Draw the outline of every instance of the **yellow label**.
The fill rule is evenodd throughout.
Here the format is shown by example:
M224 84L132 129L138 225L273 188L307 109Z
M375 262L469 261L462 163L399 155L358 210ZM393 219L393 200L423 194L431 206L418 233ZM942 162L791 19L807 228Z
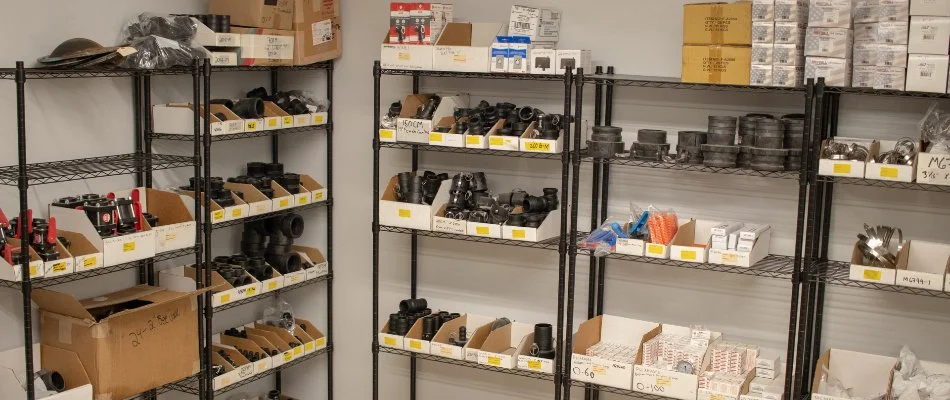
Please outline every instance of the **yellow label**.
M410 340L409 347L413 349L420 350L422 349L422 342L418 340Z
M314 117L314 124L324 124L325 120L325 119L324 115L317 115L315 116Z
M407 61L411 60L411 56L410 53L406 52L399 52L398 55L398 59L401 61Z
M466 139L466 144L469 145L479 145L480 143L480 136L467 136Z
M256 290L257 288L252 286L252 287L247 288L246 293L249 297L250 296L256 295Z
M710 396L710 400L726 400L726 398L724 395L720 394L711 394Z
M683 250L680 255L683 260L695 261L697 258L697 252L692 250Z
M736 254L726 253L722 255L722 259L724 263L737 263L738 261L738 255Z
M97 258L95 257L87 257L83 262L83 266L84 268L88 268L93 266L97 264Z
M489 137L489 141L490 145L495 146L500 146L504 144L504 138L496 136Z
M36 265L30 264L29 267L29 271L30 277L33 277L37 275L37 269Z
M66 271L66 262L58 262L52 266L52 271L55 273L61 273Z
M285 362L288 362L292 360L294 356L293 353L294 352L288 351L283 353L283 358Z
M438 132L434 132L430 133L430 139L429 137L430 142L442 143L443 141L443 137L442 133Z
M868 269L863 270L863 278L868 280L879 281L882 279L882 275L881 271Z
M512 237L518 239L524 239L526 236L526 231L523 229L513 229L512 232Z
M497 366L501 366L501 358L496 356L489 356L487 359L487 363L488 365Z
M134 241L130 242L127 242L123 244L123 252L130 252L135 251L136 247L136 245Z
M453 62L462 63L468 62L467 61L467 57L463 54L457 54L453 56Z
M278 288L278 282L276 281L272 281L268 283L268 290L274 290Z
M851 172L851 164L845 163L835 163L833 166L833 173L836 174L850 174Z
M325 346L326 340L325 336L324 338L319 338L314 341L316 342L314 342L317 347L321 347Z
M256 121L250 120L246 122L246 129L251 130L257 129L257 126Z
M542 364L542 362L537 360L528 360L527 365L528 369L535 370L541 370Z
M671 386L671 379L668 377L657 377L656 380L656 385L661 386Z
M398 216L401 218L411 218L411 211L408 209L399 209L398 212Z
M320 201L323 200L324 194L323 192L318 192L314 194L314 198L316 201Z
M166 242L171 241L175 241L173 240L177 239L177 234L174 232L166 232L165 236L165 240Z
M225 294L220 297L220 302L223 304L229 303L231 301L230 296L230 294Z
M894 167L881 167L880 170L880 175L881 177L890 178L897 178L898 176L898 169Z
M213 221L217 222L223 220L225 217L225 211L223 210L217 210L212 213L212 217Z
M391 337L385 337L384 340L384 344L388 346L396 346L397 342L395 338Z
M528 142L524 144L527 151L536 152L551 152L551 144L544 142Z
M286 199L281 199L279 202L279 207L288 207L289 205L289 199L288 199L284 198Z
M487 227L476 227L476 234L479 235L488 235L489 233L489 228Z
M286 125L292 125L294 120L292 116L285 116L283 119L283 124Z
M393 139L394 137L394 131L385 129L381 129L379 132L379 135L381 139Z
M299 356L303 354L304 352L304 348L299 346L297 348L296 346L293 350L295 356Z
M309 199L305 197L302 197L298 198L298 204L303 205L307 204L309 201Z
M232 217L237 218L241 217L243 214L242 209L240 208L236 208L232 210Z
M592 365L592 373L602 375L606 374L606 367L602 365Z
M311 352L315 350L315 347L314 342L309 342L305 344L305 350L309 352Z
M269 127L273 128L278 127L278 125L279 119L273 118L269 118L267 122L268 126Z
M452 355L452 348L448 346L441 346L439 350L442 355L448 356Z
M651 244L647 246L647 251L649 254L660 255L664 254L664 246L656 244Z
M227 386L231 384L232 382L231 377L229 376L225 376L227 377L222 378L222 383L221 387Z

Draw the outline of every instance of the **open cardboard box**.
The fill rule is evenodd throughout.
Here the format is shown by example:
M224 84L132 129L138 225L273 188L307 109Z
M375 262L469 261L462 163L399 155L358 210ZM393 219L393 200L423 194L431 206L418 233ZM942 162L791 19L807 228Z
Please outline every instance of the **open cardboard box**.
M287 363L294 359L293 350L289 345L289 341L285 341L280 335L268 330L259 329L255 323L249 323L241 327L248 334L248 338L259 344L265 351L271 350L276 352L270 357L273 367L278 367Z
M405 346L405 337L397 335L389 334L389 324L387 318L387 322L382 326L381 331L377 333L379 346L396 349L402 350Z
M289 343L297 342L297 339L287 331L282 329L264 324L262 321L258 321L253 324L254 329L269 339L281 352L280 357L286 363L298 358L303 355L303 346L291 347Z
M924 289L939 291L945 290L948 273L950 269L950 245L915 240L911 240L903 247L907 249L908 256L906 269L896 269L896 285Z
M432 230L432 218L438 210L436 207L424 204L416 204L400 202L396 200L395 189L398 183L398 176L393 176L390 180L383 192L381 199L379 201L379 216L380 224L382 225L422 230ZM432 204L445 204L448 200L449 185L443 182Z
M234 191L241 192L244 196L243 200L238 198L234 207L229 207L231 210L226 209L222 216L223 220L219 222L249 217L269 213L274 211L274 204L272 199L265 196L262 192L252 185L229 182L225 182L224 188ZM244 211L233 211L237 208L241 208Z
M823 388L822 382L840 381L843 386L851 389L853 396L857 398L873 398L882 397L889 392L889 379L892 369L898 361L896 358L855 352L837 349L829 349L823 353L817 362L813 379L811 400L848 400L843 398L821 394ZM827 370L827 379L823 381L822 376Z
M428 45L414 45L394 43L390 42L390 38L387 28L387 33L381 45L380 61L382 69L421 70L433 70L433 62L434 46Z
M479 364L509 369L514 369L517 365L519 354L529 351L532 343L526 341L527 336L533 333L533 325L517 322L513 322L490 332L490 333L481 347L478 354L478 362Z
M867 162L865 176L868 179L903 182L913 182L917 175L917 163L914 159L913 165L892 165L873 162ZM879 140L879 150L887 151L895 147L896 141L886 140ZM923 149L921 142L916 141L917 149Z
M539 153L558 154L562 152L563 146L563 131L557 140L533 138L533 134L534 130L538 129L537 123L535 121L521 137L519 147L521 152Z
M156 105L152 106L153 118L153 132L164 134L172 134L194 136L194 106L190 103L170 103L163 105ZM210 105L211 135L216 136L241 133L245 132L245 123L238 115L223 105L217 104ZM199 106L199 117L201 121L201 126L204 126L204 108ZM214 114L224 114L227 119L222 121Z
M634 368L633 390L638 392L683 400L695 400L697 396L699 375L683 373L644 365L641 357ZM691 333L691 328L674 325L663 324L660 332L689 337ZM700 373L708 369L711 359L711 355L708 347L700 366L696 371ZM721 332L711 332L710 344L721 338Z
M261 345L250 338L243 338L226 335L219 333L213 336L213 343L217 344L221 344L233 347L239 350L249 351L254 353L267 354ZM273 360L268 356L254 362L254 373L257 374L261 373L273 368Z
M264 101L264 111L263 115L264 125L263 130L273 130L294 127L294 117L282 109L274 103L269 101Z
M500 120L484 135L475 135L465 131L465 147L468 148L489 149L490 145L490 139L496 136L496 132L504 126L505 120Z
M518 135L508 136L499 134L499 129L493 129L501 127L497 125L486 135L488 140L488 148L493 150L516 151L520 151L520 143L521 137L525 135L532 130L536 123L532 123L524 132L518 132ZM504 121L498 121L502 123Z
M644 256L645 248L647 244L641 239L618 238L613 253L620 254L638 256ZM667 250L659 247L655 247L656 252L658 256L665 253L668 255ZM654 257L658 259L663 257ZM659 246L663 245L655 245Z
M896 282L896 274L897 270L906 270L908 261L909 246L905 246L897 256L897 263L896 268L885 268L863 265L864 261L863 254L856 243L853 249L850 268L849 279L859 281L894 285Z
M438 232L442 232L463 235L467 234L468 221L443 217L448 204L443 204L432 218L432 230Z
M524 341L527 345L519 350L516 368L518 369L549 374L554 374L554 360L537 357L531 355L531 349L534 343L535 334L533 331L526 336L525 335Z
M743 267L751 267L769 255L771 234L772 230L770 229L759 235L754 244L751 252L746 252L734 250L723 250L710 248L708 251L708 263L715 264Z
M410 94L405 98L401 112L397 119L396 141L429 144L430 136L435 123L446 117L453 117L456 109L469 107L469 96L465 94L441 95L441 100L433 115L433 119L420 119L414 118L418 109L425 106L432 97L437 94Z
M113 293L80 301L70 294L35 288L32 298L40 308L40 343L75 352L89 376L97 397L125 398L196 374L199 370L197 328L197 297L206 290L176 292L143 284Z
M309 320L296 318L297 328L304 332L311 340L305 343L304 344L304 349L306 355L326 348L327 344L327 339L323 333L311 322Z
M93 400L93 390L90 380L77 355L70 351L37 343L33 345L33 359L35 372L44 369L58 371L64 377L66 390L62 392L43 398L45 400ZM26 384L25 368L23 362L24 348L20 347L0 353L0 398L7 399L19 399L26 398L26 393L23 388Z
M561 219L561 214L560 210L555 210L550 212L542 223L540 227L536 228L522 227L502 225L502 238L504 239L531 242L542 242L560 235Z
M705 263L707 259L712 228L720 224L720 222L704 220L692 220L680 226L670 245L670 259L674 260L701 263Z
M197 29L193 40L193 44L208 47L240 47L241 43L240 40L242 35L231 33L219 33L214 31L195 18L191 18L192 22L197 26Z
M235 204L233 206L221 207L214 199L209 200L212 225L219 223L245 218L250 215L250 205L233 193L233 189L229 187L230 183L225 183L225 187L232 190L231 194ZM188 209L193 219L194 217L194 201L186 201L185 204ZM196 192L186 191L182 190L181 194L194 199ZM243 192L246 200L248 197L247 192ZM264 197L259 191L257 193Z
M819 159L819 175L856 178L865 178L867 163L863 161ZM857 138L849 138L841 137L834 140L841 143L856 143L867 147L871 158L875 157L879 154L880 148L880 144L877 140L873 140ZM823 147L832 140L828 138L821 143Z
M213 378L213 390L219 390L231 385L248 379L256 374L254 364L232 346L218 345L212 345L212 364L216 365L220 365L224 367L224 373ZM224 359L219 353L220 350L227 354L231 361L235 362L237 366L232 367L231 363Z
M75 272L82 272L99 268L103 266L103 256L100 250L95 247L85 236L77 233L58 229L58 235L64 237L71 242L70 253L74 258L74 268Z
M186 204L191 203L193 208L193 199L188 196L166 191L141 187L129 190L113 192L117 198L138 197L143 212L150 213L158 218L158 226L150 226L156 240L154 252L159 253L194 247L196 243L196 223L191 212Z
M950 155L921 152L918 154L916 164L916 180L918 183L950 186Z
M457 132L454 116L446 116L439 119L433 127L433 131L429 135L429 144L435 146L465 148L465 134ZM436 129L441 127L448 127L450 128L449 132L437 132ZM464 122L467 118L463 118Z
M328 262L322 253L318 249L304 246L293 246L292 250L296 251L300 255L305 266L309 263L313 265L313 268L304 268L305 276L304 280L311 280L329 274L329 266Z
M444 324L430 342L430 354L443 357L459 360L464 360L467 346L475 337L480 335L483 341L488 335L490 328L490 324L496 319L494 318L473 314L465 314ZM450 338L457 339L459 330L463 325L466 329L466 334L468 341L465 346L459 346L448 343Z
M212 295L212 307L219 307L240 300L258 295L262 293L261 283L249 274L244 273L251 278L252 282L251 284L235 287L228 282L216 271L211 272L212 278L210 288ZM196 286L196 278L197 270L192 267L180 266L162 270L159 274L159 286L174 291L184 291L193 290Z
M4 258L0 256L0 279L11 281L23 281L22 268L22 264L12 265ZM29 268L30 279L34 279L43 277L45 273L44 263L32 248L28 246L28 252L30 256ZM20 240L12 237L6 239L7 245L16 248L20 248Z
M327 189L313 178L308 175L301 175L301 186L309 192L311 197L310 200L311 203L324 202L328 200Z
M632 386L634 374L634 365L642 362L642 347L643 343L661 332L660 324L656 323L608 315L601 315L582 323L574 336L571 361L571 378L575 380L630 390ZM626 364L586 355L587 349L601 342L616 343L640 348L635 364Z
M502 34L502 25L494 23L455 23L449 22L444 28L433 49L432 64L432 69L446 71L486 73L490 72L489 65L492 45L498 35Z
M155 233L146 223L142 223L142 231L125 235L103 238L99 235L86 215L84 211L51 206L49 210L49 216L56 218L57 226L64 230L80 234L99 251L103 254L103 266L107 267L154 257L156 253L156 247L157 243Z

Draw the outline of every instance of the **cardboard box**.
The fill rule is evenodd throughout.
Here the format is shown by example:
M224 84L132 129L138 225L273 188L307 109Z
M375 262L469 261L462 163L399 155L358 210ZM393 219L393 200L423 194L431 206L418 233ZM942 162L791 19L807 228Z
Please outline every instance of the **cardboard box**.
M432 218L438 210L438 206L434 207L429 205L405 203L396 201L395 188L398 183L398 176L393 176L383 192L380 202L379 207L380 224L390 226L400 227L412 229L427 230L431 230L432 222ZM445 204L448 200L448 184L443 184L440 188L433 202L438 205Z
M885 22L886 21L891 21L906 22L909 18L909 14L910 0L880 0L879 13L879 21Z
M170 104L152 106L153 118L153 129L156 133L194 136L194 106L189 103L168 103ZM244 120L223 105L212 104L210 109L211 115L211 136L218 136L245 132L245 125ZM199 106L199 119L204 127L204 108ZM228 119L222 120L214 114L222 114Z
M388 317L387 322L382 326L381 331L377 333L378 339L378 344L383 347L386 347L401 350L404 348L405 337L397 335L389 334L389 328Z
M43 289L34 290L33 299L41 309L41 343L75 352L89 375L97 397L123 398L199 373L197 327L197 296L203 291L173 292L161 288L139 285L122 291L81 301L71 295ZM102 317L112 307L120 307L121 312ZM140 360L151 360L147 364Z
M533 123L526 132L521 135L519 142L519 150L522 152L534 153L557 154L562 153L563 147L563 134L559 136L556 140L536 138L534 137L533 132L538 129L537 123Z
M796 44L801 45L806 32L806 25L801 22L775 22L774 33L774 43L779 44Z
M85 237L88 242L95 246L97 251L103 254L103 266L107 267L154 257L156 253L156 241L155 233L144 223L142 231L130 234L106 238L101 238L83 211L58 207L49 207L49 215L56 218L58 226L65 230L77 233Z
M70 351L44 345L33 344L33 361L34 371L45 369L59 372L65 380L65 390L59 393L41 397L45 400L93 400L93 390L90 380L77 355ZM9 399L18 399L27 398L24 389L26 383L26 378L24 362L24 347L3 351L0 355L0 398ZM37 394L41 393L37 387Z
M767 43L772 44L775 40L775 25L773 21L769 21L761 22L757 21L752 23L752 40L753 44L758 43Z
M643 365L642 355L634 368L634 377L632 389L638 392L683 400L695 400L697 396L699 375L695 374L690 374L667 370ZM689 337L691 333L691 328L664 324L661 327L661 332ZM711 358L707 349L700 365L696 367L696 372L706 371ZM718 340L721 336L720 332L712 332L712 340Z
M259 28L232 27L231 32L241 34L241 45L239 53L239 65L246 66L288 66L294 64L295 40L295 31Z
M767 66L771 67L774 61L773 54L774 56L774 44L770 43L756 43L752 45L751 60L753 65Z
M534 326L528 324L517 322L511 322L511 323L490 332L484 343L480 347L478 358L479 364L508 369L512 369L516 368L519 355L529 350L532 343L526 341L527 336L533 332Z
M466 348L476 337L480 337L479 343L484 342L490 332L490 327L495 318L488 317L474 314L465 314L460 317L445 323L433 338L430 344L430 353L434 355L459 360L465 360ZM459 328L463 326L466 328L468 342L464 346L460 346L450 343L449 339L458 339Z
M338 0L294 0L294 16L293 29L295 33L294 46L294 65L304 65L339 58L342 53L341 21L339 8L340 4Z
M216 365L220 365L224 367L224 373L217 375L213 378L213 390L219 390L239 382L246 380L255 375L255 365L235 348L231 346L212 345L212 363ZM225 353L230 361L226 360L220 353Z
M769 254L770 246L771 231L768 232L756 239L752 251L725 250L717 249L709 249L708 254L708 262L712 264L728 265L748 268L753 266L763 259Z
M193 42L195 44L206 47L240 47L240 35L232 33L219 33L212 30L195 18L190 18L196 26L196 30Z
M752 21L755 22L763 21L768 22L774 21L774 16L775 0L752 0Z
M433 69L445 71L470 72L489 72L489 60L491 59L492 47L496 37L501 33L501 25L492 23L450 23L446 25L433 50Z
M530 50L530 58L531 74L550 75L555 75L559 70L557 67L557 51L553 49L535 48Z
M467 235L467 230L468 222L464 220L449 218L444 217L447 205L442 205L432 218L432 231L450 233L460 235Z
M322 252L315 248L303 246L292 246L292 249L300 255L306 274L305 280L312 280L329 274L329 264Z
M748 46L752 44L752 2L737 2L727 4L719 3L685 4L683 25L684 29L683 45L743 45Z
M785 66L773 65L773 86L784 87L796 87L804 85L803 77L804 75L804 66Z
M840 381L844 387L851 388L853 396L863 398L881 397L888 393L890 371L897 362L896 358L868 354L836 349L829 349L822 354L817 363L813 380L813 392L811 396L812 400L846 400L842 398L821 394L824 382ZM827 380L821 378L827 372Z
M558 49L556 55L557 74L565 73L569 69L575 70L583 68L586 71L592 71L591 50L562 50Z
M559 236L561 223L561 214L558 209L549 213L539 228L534 228L511 226L506 225L502 226L502 239L513 240L531 242L542 242Z
M231 25L275 29L291 30L294 16L294 0L210 0L208 4L208 14L231 15Z
M328 339L313 323L308 320L297 318L295 321L297 325L297 329L301 330L311 340L304 343L304 351L306 355L326 348Z
M265 324L263 321L259 320L252 325L256 332L270 338L272 343L282 352L281 357L285 362L289 362L304 356L304 350L303 346L291 347L289 344L293 342L301 342L296 337L286 330ZM281 347L282 343L288 344Z
M912 0L910 3L909 13L913 16L946 16L950 17L950 0Z
M274 367L278 367L292 361L296 358L294 352L294 348L290 347L289 342L297 340L289 335L287 331L275 331L276 328L264 326L256 323L248 323L243 326L243 330L248 333L248 338L253 340L261 346L265 350L275 350L279 353L270 357ZM266 328L272 328L274 329L264 329Z
M401 3L409 7L409 23L407 33L407 39L409 44L430 45L438 38L433 38L431 28L432 18L431 3Z
M427 354L431 353L431 341L422 339L422 329L423 319L419 318L413 325L403 339L404 342L403 349L413 352ZM438 313L438 311L434 311L434 313Z
M910 18L908 48L909 53L921 54L947 55L950 44L950 17L940 17L914 16Z
M877 66L878 50L880 44L867 42L857 42L859 43L854 43L852 55L853 65L855 67L855 71L852 75L856 75L857 67ZM855 87L860 87L862 86L851 85Z
M520 140L523 135L535 127L533 122L526 131L517 136L512 136L502 135L497 131L500 127L496 122L496 126L487 134L485 136L488 142L488 148L493 150L520 151ZM504 121L498 121L503 124Z
M466 226L466 235L489 238L502 238L502 224L480 223L469 221Z
M907 45L885 44L881 44L876 47L877 53L877 66L907 68Z
M530 38L532 42L542 42L544 41L555 42L559 41L559 33L561 18L561 12L555 9L530 7L518 5L512 5L509 21L508 35L513 36L525 36Z
M692 83L708 83L742 85L748 85L750 81L751 47L713 46L705 46L683 45L682 81Z
M852 31L848 28L832 28L810 27L806 30L805 45L805 55L811 57L828 57L845 59L846 58L851 58L851 53L853 41Z
M881 14L881 9L880 0L855 0L853 6L852 17L853 23L869 23L878 22Z
M852 7L851 0L811 0L808 7L809 16L808 21L808 27L850 28L853 22L852 17Z
M661 331L660 325L656 323L631 319L608 315L601 315L582 323L574 335L571 362L571 379L607 386L630 390L633 384L634 372L634 364L628 364L586 355L587 349L601 342L615 343L630 346L639 347L642 353L642 346L644 342L658 335ZM642 354L637 354L637 362L642 361Z
M750 75L750 86L772 86L773 82L772 65L757 65L753 64L751 68Z
M447 117L453 116L456 108L468 108L469 98L468 94L442 95L439 105L433 114L432 120L414 118L416 111L420 106L424 106L435 94L412 94L407 96L403 102L402 112L397 119L396 141L401 142L410 142L428 144L430 134L434 128L433 124Z
M873 87L875 89L904 91L906 84L905 78L906 76L906 69L899 67L876 67L876 78ZM909 179L913 177L913 172L912 172L902 179Z
M908 63L906 83L906 91L938 93L946 93L948 80L948 65L950 65L950 56L942 55L910 54L908 58Z
M504 120L500 120L484 135L473 135L466 133L465 138L465 147L470 148L489 149L492 138L496 136L496 132L504 126L505 122ZM499 139L495 139L496 143Z
M893 165L877 163L868 163L866 169L865 177L869 179L904 182L912 182L916 176L916 165ZM880 148L887 149L893 149L896 143L896 141L880 140ZM886 76L888 67L877 67L878 80ZM922 146L918 142L917 146Z
M618 238L613 253L620 254L638 256L644 256L645 249L646 245L644 241L639 239Z
M908 249L908 256L906 269L897 269L895 285L939 291L945 290L945 283L950 266L950 245L923 241L911 240L903 247Z
M862 88L873 88L877 78L876 76L877 70L877 66L859 66L857 65L853 67L851 87Z
M499 73L507 73L509 69L509 62L510 36L497 36L490 49L490 57L489 68L490 72Z
M849 277L850 280L894 285L896 281L896 271L900 269L906 269L908 257L909 248L904 248L897 256L897 268L886 268L864 265L864 258L856 243L852 253Z
M680 226L670 245L670 259L674 260L701 263L705 263L707 259L712 228L720 224L720 221L696 220L692 220Z
M923 152L918 154L916 180L918 183L939 185L950 186L950 156Z
M851 67L850 60L841 58L817 57L806 57L804 72L804 79L803 84L809 79L813 79L824 78L826 85L831 86L847 87L851 82Z

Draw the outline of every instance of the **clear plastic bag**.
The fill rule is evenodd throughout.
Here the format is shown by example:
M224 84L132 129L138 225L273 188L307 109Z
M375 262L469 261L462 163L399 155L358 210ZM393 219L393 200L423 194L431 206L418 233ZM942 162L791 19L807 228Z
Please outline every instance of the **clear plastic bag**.
M937 102L931 105L923 119L919 122L918 126L921 140L928 143L925 151L938 154L950 154L950 113L940 107Z
M652 206L648 210L648 215L647 224L649 232L649 242L656 244L669 245L678 230L678 217L674 210L659 210Z
M614 252L618 238L630 238L625 229L629 223L627 219L615 217L610 217L599 227L593 231L583 240L578 244L582 247L590 250L595 257L604 257Z
M210 57L210 53L202 47L193 45L193 40L197 31L198 20L184 16L166 16L144 13L131 19L122 30L120 34L119 43L133 47L138 51L123 59L119 66L126 68L145 69L163 69L179 66L190 66L197 59Z
M266 308L263 313L263 320L265 324L287 330L287 331L293 335L296 327L295 320L295 315L292 306L287 302L277 297L274 304Z
M122 28L119 40L120 43L128 43L136 39L149 36L157 36L169 39L175 41L190 44L194 38L197 32L198 21L188 16L171 16L148 13L143 13L133 18Z
M900 362L895 373L891 388L891 392L896 400L950 400L950 375L929 374L924 370L916 355L905 345L900 352Z

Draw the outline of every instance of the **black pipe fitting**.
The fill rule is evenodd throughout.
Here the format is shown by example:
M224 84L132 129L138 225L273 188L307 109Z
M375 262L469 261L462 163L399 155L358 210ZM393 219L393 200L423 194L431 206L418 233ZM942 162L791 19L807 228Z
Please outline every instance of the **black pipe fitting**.
M422 298L416 299L407 299L400 302L399 306L400 312L405 313L417 313L421 312L428 311L427 314L432 312L428 308L426 299Z
M264 104L262 98L244 98L246 99L241 99L236 102L232 111L243 119L257 119L262 118L262 114L264 113Z

